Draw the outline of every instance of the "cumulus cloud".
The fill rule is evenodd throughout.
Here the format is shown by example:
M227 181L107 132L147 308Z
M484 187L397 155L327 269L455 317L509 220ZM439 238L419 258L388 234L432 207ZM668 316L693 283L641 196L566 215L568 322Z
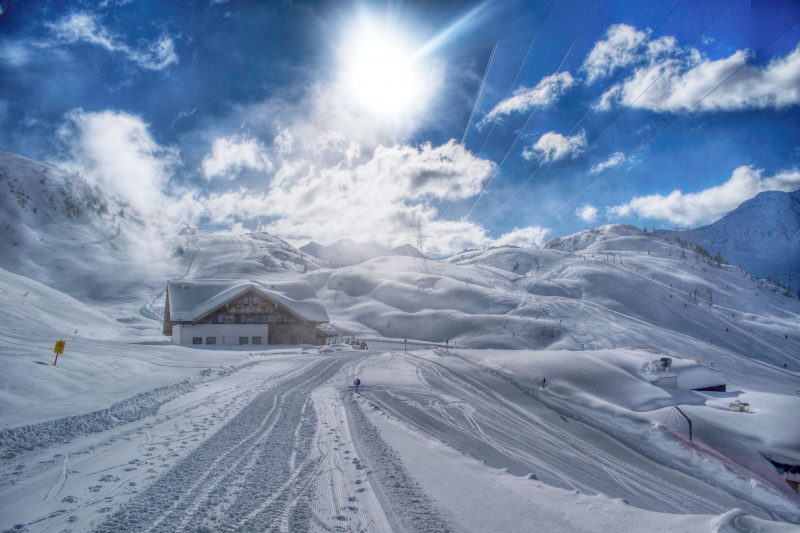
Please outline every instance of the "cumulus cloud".
M515 91L513 95L501 101L479 122L478 126L480 127L502 115L509 115L513 113L526 111L537 106L545 106L555 101L568 89L574 84L574 79L569 72L562 72L545 77L535 86L531 88L521 87Z
M597 208L589 204L585 204L577 209L575 213L580 219L586 223L594 223L597 219L598 212Z
M540 248L544 243L546 237L551 230L538 226L527 226L529 227L516 228L502 235L494 241L496 245L509 245L530 248Z
M202 161L202 169L204 177L208 180L217 177L224 177L228 179L232 179L245 168L258 171L271 171L273 166L267 155L266 149L256 138L245 138L237 136L215 138L211 151Z
M412 240L412 226L421 220L427 227L429 252L448 253L475 245L487 237L484 229L469 222L436 220L436 210L429 205L429 200L466 198L479 193L482 184L495 169L494 163L474 156L454 140L440 146L426 144L416 147L401 144L379 145L369 153L334 136L304 145L311 153L292 153L291 157L281 158L266 199L269 216L276 218L269 224L269 230L293 240L311 239L326 242L344 237L396 246Z
M597 41L585 60L581 68L587 74L587 82L591 83L612 73L617 69L631 64L639 60L639 55L649 34L626 24L616 24L609 27L603 40Z
M598 174L606 170L617 167L627 161L626 155L622 152L613 152L609 157L609 158L595 165L590 168L590 174Z
M96 15L89 13L73 13L47 25L55 39L60 43L72 44L81 42L98 46L110 52L120 53L131 61L146 69L155 70L162 70L178 62L173 40L165 34L152 42L144 42L138 47L131 47L124 42L121 37L113 33L104 27Z
M604 92L596 106L601 109L608 109L616 105L646 109L661 112L691 111L695 112L752 109L779 108L800 103L800 45L783 57L775 58L763 66L753 65L754 54L748 50L739 50L727 57L711 60L692 47L681 47L674 37L666 36L651 40L649 31L639 31L627 25L615 25L610 28L606 39L598 42L583 64L590 82L619 68L629 66L633 68L630 75Z
M66 148L69 161L64 165L80 171L91 182L95 183L105 191L128 201L142 212L149 213L156 209L168 208L170 203L165 193L175 166L180 162L176 149L160 146L149 132L149 126L138 116L116 111L88 112L78 109L67 114L66 121L60 129L59 135Z
M536 143L529 149L523 150L523 157L529 160L537 158L544 163L549 163L568 158L573 158L583 152L587 145L586 132L582 131L573 136L565 136L553 131L542 135Z
M768 190L792 191L800 188L800 172L796 169L781 172L773 176L765 177L762 169L756 169L750 166L741 166L736 169L728 180L720 185L692 193L685 193L677 189L666 195L655 194L644 196L638 196L623 204L613 206L608 210L612 215L625 216L634 215L643 218L658 219L680 224L694 225L713 222L735 208L743 202L760 192Z

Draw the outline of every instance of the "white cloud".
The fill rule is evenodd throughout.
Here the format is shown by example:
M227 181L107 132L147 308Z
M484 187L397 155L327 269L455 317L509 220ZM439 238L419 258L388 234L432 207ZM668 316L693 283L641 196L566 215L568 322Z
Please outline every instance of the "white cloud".
M680 224L694 225L713 222L735 208L746 200L763 191L769 190L792 191L800 188L800 172L796 169L782 172L770 177L763 176L763 170L747 166L741 166L734 170L730 178L722 184L694 193L684 193L677 189L666 195L657 194L634 197L628 202L608 208L611 214L621 216L634 215L643 218L658 219Z
M482 184L496 168L493 162L475 157L454 140L435 148L431 143L416 147L400 144L388 146L378 145L371 153L331 135L302 144L307 153L292 153L290 157L277 159L278 167L266 197L267 215L277 218L269 226L268 230L291 240L311 239L326 243L341 238L377 242L390 246L404 244L413 239L412 226L420 220L425 224L429 239L426 248L432 253L449 253L476 245L486 238L485 230L471 222L436 220L436 210L427 204L430 199L455 199L472 197L479 192Z
M548 163L558 161L567 158L573 158L583 152L587 144L586 135L585 131L582 131L573 136L565 136L553 131L543 134L538 141L529 149L523 150L523 157L529 160L536 158L540 159L544 163Z
M513 113L526 111L536 106L545 106L555 101L569 88L574 84L574 79L569 72L562 72L545 77L533 88L520 87L513 95L497 104L479 123L479 127L502 115L509 115Z
M150 134L148 125L138 116L116 111L88 112L78 109L67 114L67 120L58 133L68 152L69 162L65 165L80 171L89 181L98 185L106 192L127 200L143 213L149 213L156 209L170 208L170 204L165 193L175 165L179 163L177 150L160 146Z
M612 73L617 69L631 64L637 61L645 43L649 36L649 32L640 31L631 26L624 24L616 24L609 27L603 40L597 41L583 63L582 68L587 74L587 82L592 83L599 78L604 77Z
M511 231L504 234L494 241L496 245L509 245L530 248L537 248L543 245L546 237L550 230L539 226L529 226L522 228L515 228Z
M5 40L0 46L0 59L12 66L17 67L23 66L29 62L32 57L36 52L35 47L28 41L21 41Z
M598 212L597 208L589 204L585 204L577 209L575 213L578 217L586 223L591 223L595 222L597 218Z
M133 48L124 43L119 36L114 34L102 25L97 16L89 13L74 13L60 19L56 22L47 24L53 35L58 41L69 44L82 42L102 47L110 52L121 53L131 61L146 69L155 70L161 70L179 61L172 39L165 34L151 42L143 42L139 48Z
M619 25L609 28L609 36L616 36L616 47L609 45L609 39L598 42L584 64L590 81L607 74L616 68L626 66L635 67L627 78L608 89L599 99L598 108L605 109L619 105L663 112L694 111L725 111L747 109L779 108L800 103L800 45L784 57L775 58L763 67L752 64L753 54L748 50L739 50L727 57L715 60L710 60L693 47L680 47L674 37L665 36L655 40L649 40L649 32L639 32L626 25L623 31ZM606 52L594 54L598 49Z
M613 152L609 157L609 158L595 165L590 168L590 174L597 174L609 169L614 168L624 163L627 159L623 152Z
M270 171L274 167L267 156L265 147L255 138L245 138L237 136L215 138L211 152L204 157L202 161L203 176L209 180L215 177L224 177L228 179L232 179L245 168L258 171Z

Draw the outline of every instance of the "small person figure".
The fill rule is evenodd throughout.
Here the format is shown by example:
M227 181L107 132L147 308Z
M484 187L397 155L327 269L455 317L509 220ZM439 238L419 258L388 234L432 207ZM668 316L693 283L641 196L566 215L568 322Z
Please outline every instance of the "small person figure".
M546 386L546 379L544 376L542 379L542 388L545 388Z
M354 381L355 388L355 392L358 393L358 388L361 383L360 379L358 378L357 377Z

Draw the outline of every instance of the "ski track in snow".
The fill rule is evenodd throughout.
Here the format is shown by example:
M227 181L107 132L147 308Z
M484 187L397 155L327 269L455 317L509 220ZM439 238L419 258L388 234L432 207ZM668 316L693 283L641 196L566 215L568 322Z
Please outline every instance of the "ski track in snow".
M258 395L221 429L146 489L97 527L95 531L308 531L312 520L310 488L319 470L322 458L312 447L318 424L318 417L308 400L309 393L332 377L346 361L343 357L319 362L309 371Z
M354 427L353 435L357 453L364 455L369 474L373 474L374 484L383 508L389 515L394 530L410 533L446 532L454 530L434 504L404 467L398 454L382 438L379 431L367 418L353 399L345 402L348 416Z
M662 512L716 514L736 506L746 508L749 512L764 515L763 510L736 499L714 487L649 460L603 433L577 421L564 418L548 407L489 373L470 374L454 368L459 366L457 362L437 363L406 353L395 353L393 357L400 357L416 368L420 389L367 388L363 394L381 409L424 433L434 437L497 468L505 468L515 475L532 474L548 484L593 494L600 493L625 499L634 506Z

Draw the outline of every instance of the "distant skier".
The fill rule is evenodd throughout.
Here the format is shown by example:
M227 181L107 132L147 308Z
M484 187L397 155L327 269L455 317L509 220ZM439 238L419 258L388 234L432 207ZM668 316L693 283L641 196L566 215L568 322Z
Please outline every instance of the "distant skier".
M546 379L544 376L542 379L542 388L545 388L546 386Z
M355 392L358 393L358 387L360 386L361 382L359 378L356 378L354 381L355 388Z

